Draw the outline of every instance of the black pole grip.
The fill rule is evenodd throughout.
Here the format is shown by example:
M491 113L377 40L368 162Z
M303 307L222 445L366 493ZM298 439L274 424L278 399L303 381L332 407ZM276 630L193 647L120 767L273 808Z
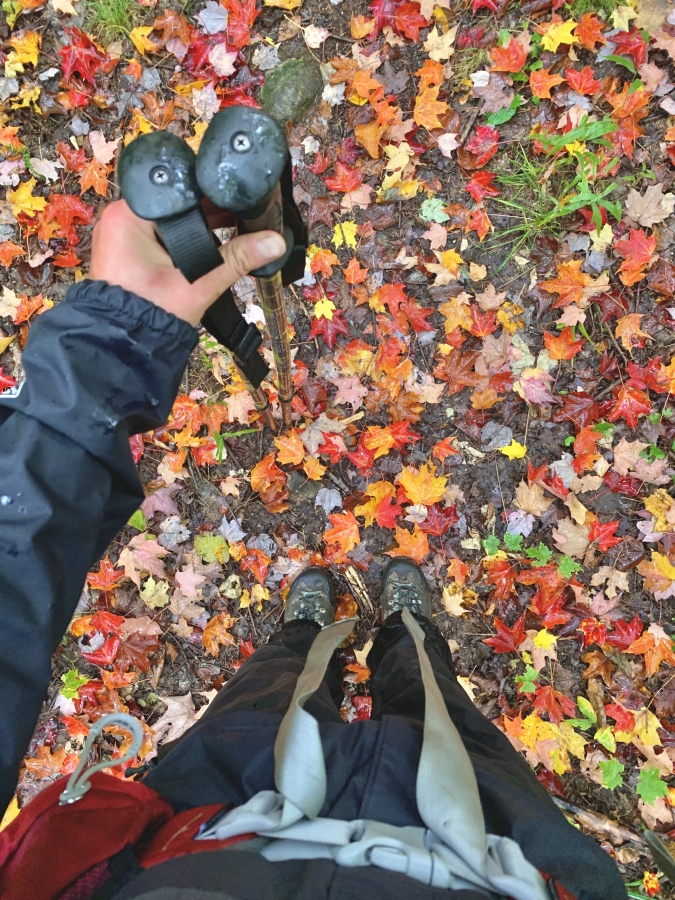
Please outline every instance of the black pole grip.
M287 252L278 260L250 273L256 277L264 277L274 274L283 268L292 253L294 245L294 234L284 223L282 194L280 181L289 160L288 147L284 133L276 121L263 111L245 106L231 106L222 110L214 116L201 142L196 165L196 179L203 193L220 208L237 215L239 233L252 233L264 230L273 230L285 237Z
M185 142L169 132L154 132L137 138L124 149L119 162L118 175L122 195L134 213L144 219L153 221L159 238L175 265L191 284L220 265L223 261L201 209L203 194L198 185L195 173L196 155ZM230 350L247 381L256 389L269 372L269 367L257 351L263 339L255 325L246 323L235 303L229 288L205 312L202 323L218 342Z

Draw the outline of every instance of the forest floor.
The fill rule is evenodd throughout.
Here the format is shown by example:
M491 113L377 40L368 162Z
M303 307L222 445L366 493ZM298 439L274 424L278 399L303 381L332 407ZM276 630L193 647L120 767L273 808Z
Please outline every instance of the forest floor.
M675 13L667 3L573 0L434 2L286 0L256 8L255 0L164 4L162 0L5 0L0 18L0 177L0 272L0 390L22 379L21 352L33 323L87 273L93 223L104 204L119 197L114 168L122 148L140 134L167 128L197 149L210 118L224 105L263 103L263 83L283 79L305 99L286 131L294 165L294 196L310 228L306 278L285 291L294 357L294 428L275 437L262 424L224 349L203 332L167 426L130 441L147 498L89 574L70 628L54 656L53 681L25 763L10 817L55 778L73 771L90 725L108 710L127 710L144 723L147 739L136 765L188 728L246 658L281 625L288 584L310 562L330 566L338 586L340 616L360 615L352 645L344 650L346 721L369 716L366 651L378 624L378 583L391 555L412 556L422 564L434 593L434 620L448 640L457 674L476 706L510 737L569 816L613 854L634 897L675 895L646 850L642 829L675 834L675 611L674 403L675 175ZM235 290L243 311L264 328L253 280L244 279ZM91 758L122 755L123 737L105 733ZM273 379L264 385L278 413Z

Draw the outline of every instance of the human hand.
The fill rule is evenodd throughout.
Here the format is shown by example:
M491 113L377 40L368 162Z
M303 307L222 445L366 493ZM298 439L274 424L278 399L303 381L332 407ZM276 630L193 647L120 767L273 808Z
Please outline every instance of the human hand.
M173 264L169 255L158 241L152 222L141 219L134 214L123 199L109 204L94 229L89 277L132 292L195 326L199 323L205 311L228 288L247 273L281 257L286 250L284 239L275 232L268 231L238 236L220 247L223 264L191 284Z

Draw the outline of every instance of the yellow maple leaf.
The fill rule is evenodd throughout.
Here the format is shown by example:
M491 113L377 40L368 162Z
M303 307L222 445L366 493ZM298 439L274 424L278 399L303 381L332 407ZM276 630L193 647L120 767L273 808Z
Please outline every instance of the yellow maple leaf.
M499 448L500 452L506 456L511 460L523 458L527 452L527 447L521 444L514 439L512 439L511 443L507 446Z
M644 500L644 506L655 518L655 531L660 532L669 532L671 527L666 517L673 507L673 500L667 492L662 488L657 490Z
M14 52L9 54L9 58L12 64L16 63L23 64L37 65L41 38L37 32L27 31L21 35L17 35L8 40L8 44L13 48Z
M464 261L462 257L453 248L440 252L439 257L443 266L455 276L458 272L460 267Z
M411 467L405 467L399 477L399 483L403 487L410 502L415 505L420 504L427 506L433 505L441 500L445 491L448 479L445 475L438 478L432 465L424 462L418 471Z
M356 249L356 240L357 224L352 221L339 222L335 225L331 241L335 247L337 249L344 245L349 248Z
M638 737L643 744L650 747L661 746L661 741L658 734L658 730L660 727L660 720L645 707L637 711L631 710L635 720L635 728L631 731L623 731L615 730L614 734L616 741L624 743L630 743L634 737Z
M675 569L666 556L657 552L652 551L651 563L656 567L657 571L664 577L672 581L675 581Z
M326 297L324 297L315 304L314 311L316 319L325 318L331 321L336 308L334 303Z
M550 649L554 647L557 641L557 636L549 632L545 629L541 629L534 637L533 642L535 647L541 649Z
M283 435L274 439L274 443L279 451L276 462L280 464L298 465L303 461L306 451L304 446L296 429L292 429L288 435Z
M578 24L573 20L556 24L551 23L542 38L542 48L555 52L560 44L572 45L578 42L576 37L572 33Z
M303 465L303 469L310 480L320 480L327 470L327 466L323 465L315 456L308 456Z
M438 311L445 317L445 330L446 334L450 334L458 327L463 329L469 331L473 324L469 311L469 303L465 293L447 301L440 306Z
M139 26L129 31L129 37L138 52L144 56L148 53L154 53L158 52L158 48L153 42L148 39L148 36L153 30L152 26Z
M615 9L611 15L612 22L614 27L627 32L630 28L630 20L637 18L637 14L634 9L627 5L621 5Z
M194 136L185 139L186 142L195 153L198 151L205 132L208 127L209 122L195 122L193 126L194 130Z
M12 211L15 217L23 214L31 218L34 217L35 213L43 210L48 202L42 197L34 197L32 193L37 180L33 177L27 181L20 183L15 191L8 190L7 195Z
M264 5L274 7L280 8L291 11L301 6L303 0L264 0Z

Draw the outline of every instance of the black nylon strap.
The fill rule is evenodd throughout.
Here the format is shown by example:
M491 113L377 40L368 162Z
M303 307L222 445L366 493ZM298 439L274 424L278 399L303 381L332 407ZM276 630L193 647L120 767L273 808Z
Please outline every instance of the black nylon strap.
M160 239L175 265L191 284L223 263L212 234L200 209L194 209L182 215L158 220L155 224ZM228 288L203 315L202 323L215 339L230 351L245 378L256 389L269 372L269 368L261 355L257 352L262 342L262 336L255 325L247 323L236 305L232 292Z

